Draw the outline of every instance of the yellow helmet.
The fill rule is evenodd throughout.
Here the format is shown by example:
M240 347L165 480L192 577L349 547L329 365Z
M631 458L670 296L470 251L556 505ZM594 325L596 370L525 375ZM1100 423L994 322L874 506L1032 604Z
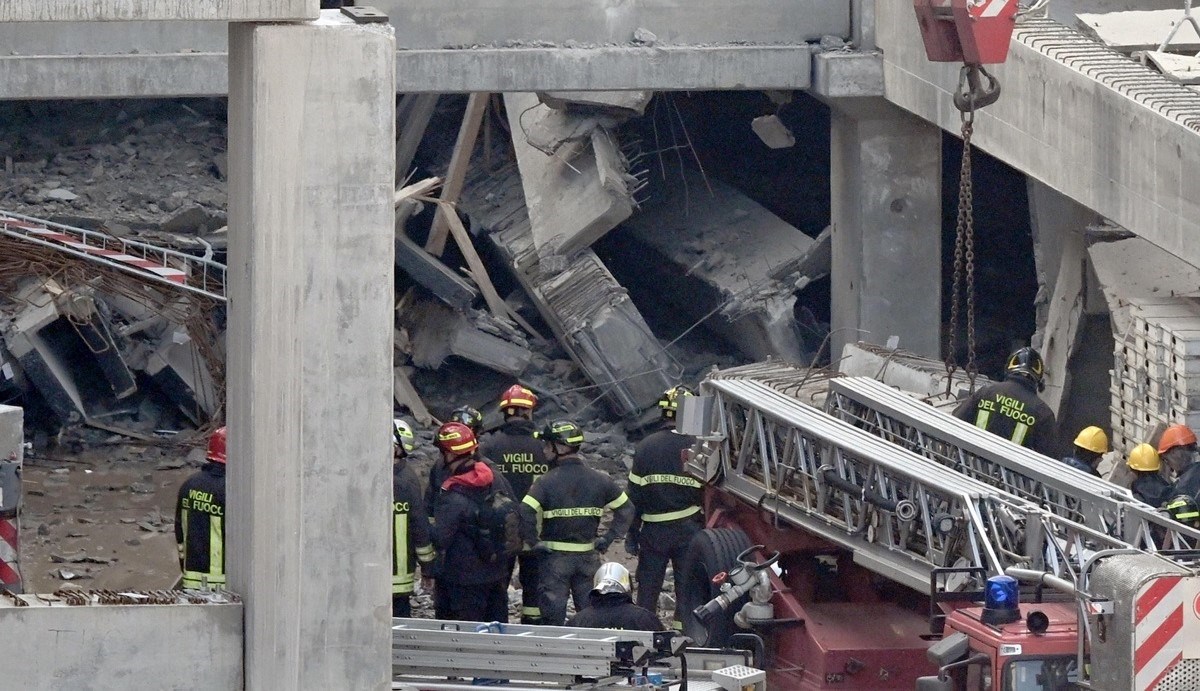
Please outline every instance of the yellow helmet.
M1074 441L1075 446L1100 454L1108 453L1108 440L1106 434L1099 427L1093 426L1089 426L1080 431Z
M1159 454L1153 446L1146 443L1138 444L1130 453L1127 462L1130 469L1137 471L1158 472L1161 467L1161 462Z

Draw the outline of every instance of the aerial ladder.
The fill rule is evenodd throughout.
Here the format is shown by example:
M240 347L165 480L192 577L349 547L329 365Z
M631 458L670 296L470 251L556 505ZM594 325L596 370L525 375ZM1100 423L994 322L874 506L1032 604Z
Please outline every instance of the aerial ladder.
M975 448L975 468L931 457L918 446L908 448L798 400L794 394L807 374L757 366L712 373L702 384L700 395L680 412L680 427L701 439L687 462L688 471L705 481L708 527L692 545L693 563L677 576L678 595L693 615L684 625L687 636L716 645L733 630L753 630L766 640L768 681L782 689L1058 689L1066 686L1017 684L1013 676L1057 680L1084 688L1134 688L1136 648L1157 643L1136 625L1144 593L1173 578L1186 597L1200 582L1193 569L1193 553L1160 550L1172 540L1184 545L1192 537L1113 488L1096 503L1087 503L1087 489L1071 491L1071 469ZM1052 506L1031 485L1038 476L1053 483L1059 504ZM1092 653L1102 648L1119 651L1101 663ZM1184 618L1200 620L1190 601ZM1104 519L1091 526L1079 519L1094 515ZM1182 652L1170 672L1192 658ZM1175 530L1174 538L1157 537L1158 531ZM1090 685L1103 676L1106 685Z
M1135 498L1129 490L994 435L917 400L903 392L866 377L831 378L825 410L844 421L945 466L1041 506L1059 516L1116 536L1131 546L1148 551L1193 549L1200 545L1200 531L1175 521L1153 507Z

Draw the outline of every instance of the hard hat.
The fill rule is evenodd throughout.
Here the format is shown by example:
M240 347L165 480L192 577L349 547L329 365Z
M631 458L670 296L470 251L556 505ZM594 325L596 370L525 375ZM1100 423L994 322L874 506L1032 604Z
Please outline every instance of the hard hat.
M584 441L584 432L577 424L569 420L559 420L546 425L537 436L544 441L561 444L578 449Z
M1176 496L1164 504L1164 508L1171 516L1176 521L1187 524L1196 524L1200 518L1200 511L1194 498L1187 494Z
M1093 426L1089 426L1080 431L1074 441L1075 446L1100 454L1108 453L1108 440L1106 434L1099 427Z
M1137 471L1155 472L1160 470L1161 466L1161 462L1159 454L1150 444L1143 443L1135 446L1130 453L1127 462L1130 469Z
M538 405L538 397L529 389L519 384L515 384L504 391L500 399L499 407L503 412L508 413L514 409L521 409L532 410Z
M478 444L475 434L468 426L458 422L446 422L438 429L435 444L441 451L456 456L460 456L470 454L478 448Z
M1194 432L1187 426L1180 424L1176 424L1168 427L1164 432L1158 444L1158 453L1163 454L1175 447L1192 445L1197 443L1197 438Z
M468 427L477 435L482 431L483 425L483 415L475 408L468 406L460 406L451 412L447 420L449 422L458 422Z
M674 418L678 410L680 398L695 395L693 391L687 387L682 385L677 385L665 391L660 397L657 403L664 418Z
M227 460L227 428L224 425L213 432L209 439L206 457L208 461L221 464L226 464Z
M405 455L415 450L415 435L413 430L409 423L403 419L397 418L393 422L393 446L402 449Z
M1006 374L1026 377L1041 387L1045 373L1043 360L1040 354L1034 349L1030 347L1024 347L1012 353L1005 367Z
M628 595L631 590L630 574L627 568L618 562L606 562L595 573L592 594L598 594L619 593Z

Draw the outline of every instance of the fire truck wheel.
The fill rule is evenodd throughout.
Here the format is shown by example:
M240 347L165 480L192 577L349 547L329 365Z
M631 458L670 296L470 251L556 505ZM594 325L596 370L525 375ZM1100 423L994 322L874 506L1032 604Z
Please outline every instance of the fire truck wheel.
M695 640L698 646L721 647L728 643L730 636L738 631L732 617L747 600L748 596L741 598L722 614L711 618L707 627L693 614L695 609L703 606L720 593L720 576L737 566L736 556L753 545L745 533L738 529L720 528L702 530L693 537L688 550L688 557L682 566L682 573L677 575L676 593L683 616L683 634Z

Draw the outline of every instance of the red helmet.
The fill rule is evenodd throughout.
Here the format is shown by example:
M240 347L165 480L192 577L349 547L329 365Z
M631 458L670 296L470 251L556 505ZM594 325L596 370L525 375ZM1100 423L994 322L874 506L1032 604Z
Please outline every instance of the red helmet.
M226 449L226 444L227 428L223 426L214 431L209 440L206 458L208 461L221 464L226 464L227 460Z
M515 384L507 389L502 395L500 399L499 407L503 412L508 412L512 409L523 409L532 410L538 405L538 398L530 389L519 384Z
M446 422L438 429L435 444L441 451L454 456L460 456L470 454L478 448L478 444L475 434L468 426L458 422Z
M1164 432L1159 442L1158 450L1161 455L1173 448L1181 446L1189 446L1197 443L1197 438L1194 432L1187 425L1176 424L1168 427Z

